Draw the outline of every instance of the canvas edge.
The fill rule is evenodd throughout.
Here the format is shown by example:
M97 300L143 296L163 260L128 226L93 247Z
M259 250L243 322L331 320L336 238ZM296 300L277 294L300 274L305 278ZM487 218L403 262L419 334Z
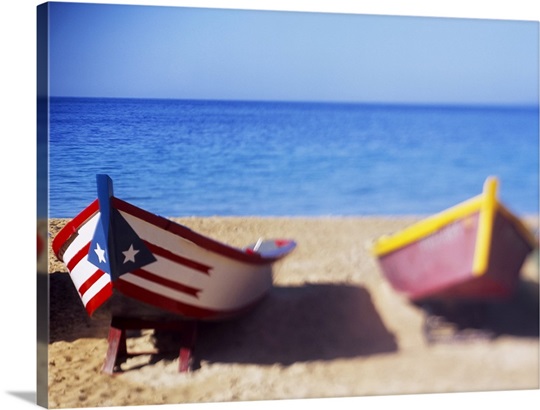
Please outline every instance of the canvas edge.
M44 3L36 6L36 70L37 82L36 97L37 133L36 137L37 149L36 159L37 173L37 209L36 217L38 248L37 246L36 317L36 404L43 407L48 408L48 352L49 330L49 293L48 256L48 160L49 98L49 43L48 39L49 25L49 3Z

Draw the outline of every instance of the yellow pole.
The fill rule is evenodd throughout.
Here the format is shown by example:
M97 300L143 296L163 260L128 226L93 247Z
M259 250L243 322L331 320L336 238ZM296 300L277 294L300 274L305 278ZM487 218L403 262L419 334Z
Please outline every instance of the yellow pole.
M480 212L476 243L474 256L472 273L476 276L482 276L486 271L488 266L493 226L497 205L497 193L498 181L496 177L488 177L484 183L482 203Z

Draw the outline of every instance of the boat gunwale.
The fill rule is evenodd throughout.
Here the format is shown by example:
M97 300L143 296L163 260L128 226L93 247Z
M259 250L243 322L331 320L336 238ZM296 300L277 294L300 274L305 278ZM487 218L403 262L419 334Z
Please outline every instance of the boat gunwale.
M153 225L173 234L181 237L203 248L233 259L252 264L261 265L272 263L280 259L293 250L296 244L293 240L287 240L288 246L283 246L283 251L281 254L268 257L258 253L246 252L239 248L234 247L221 242L194 231L188 227L161 216L154 214L116 197L112 197L111 200L114 207L121 211L124 211Z
M492 227L495 216L498 212L512 224L527 243L533 248L538 247L538 241L526 227L520 219L516 216L497 199L496 191L498 182L495 177L488 177L485 182L483 192L478 195L417 222L394 234L382 236L374 242L371 250L373 255L379 258L418 241L457 221L465 218L476 212L480 213L477 239L472 270L475 275L480 276L486 271L489 258L489 250L492 237Z
M253 252L246 252L239 248L234 247L218 241L196 232L188 227L166 218L152 213L125 201L113 196L111 199L113 206L120 210L127 212L175 235L179 236L203 248L221 255L238 261L255 265L261 265L270 264L275 262L289 254L296 246L295 240L275 239L275 241L285 241L285 245L279 248L281 252L273 252L272 256L265 256L264 254ZM77 233L78 229L99 211L99 202L96 198L92 203L66 224L57 234L53 240L52 244L52 248L57 257L62 261L62 249L68 246L70 242L70 237Z
M480 211L481 205L482 195L479 195L443 211L423 219L395 233L389 235L385 235L376 240L372 247L372 253L376 256L381 257L422 239L459 220L469 216L474 213Z

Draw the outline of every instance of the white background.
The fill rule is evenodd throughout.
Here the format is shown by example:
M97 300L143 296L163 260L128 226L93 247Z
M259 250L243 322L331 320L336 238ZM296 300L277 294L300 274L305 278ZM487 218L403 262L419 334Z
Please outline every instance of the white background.
M1 40L0 135L0 199L3 231L0 235L1 278L0 341L0 404L2 409L34 408L36 386L35 275L35 209L36 67L36 6L42 2L27 0L5 0L1 2L0 22ZM398 0L346 1L342 0L310 1L291 0L227 1L136 1L113 0L109 1L88 0L87 2L102 3L283 10L419 16L487 18L540 21L538 0L515 0L509 1L491 0L437 0L408 1ZM509 408L532 409L540 408L540 390L509 392L442 394L335 399L211 404L196 404L129 407L142 410L151 409L271 409L278 405L283 409L340 407L370 409L392 408L437 409L474 408L505 409Z

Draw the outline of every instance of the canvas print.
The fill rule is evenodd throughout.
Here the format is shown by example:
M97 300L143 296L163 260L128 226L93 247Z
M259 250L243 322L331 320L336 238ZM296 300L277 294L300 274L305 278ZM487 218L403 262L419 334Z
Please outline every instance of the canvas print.
M539 177L538 22L182 7L49 2L37 7L38 83L37 354L38 404L49 408L71 408L298 399L539 389L539 318L538 249Z

